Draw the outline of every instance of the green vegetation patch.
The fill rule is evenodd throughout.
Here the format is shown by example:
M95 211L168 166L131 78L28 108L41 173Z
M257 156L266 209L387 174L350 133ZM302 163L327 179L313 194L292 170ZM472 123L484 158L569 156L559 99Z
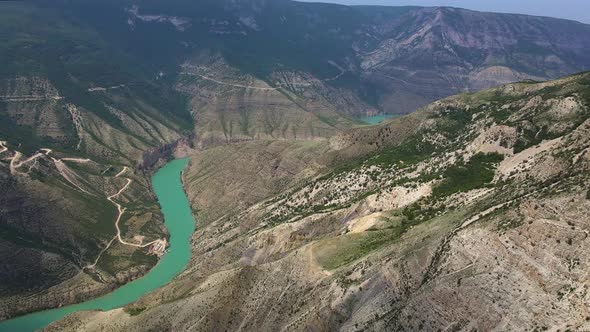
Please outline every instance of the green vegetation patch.
M483 187L491 182L494 177L496 164L503 160L503 155L496 153L478 153L471 158L467 163L459 163L447 169L443 174L444 179L439 185L434 188L433 193L434 196L447 196L459 192L464 192Z
M429 158L436 152L436 146L429 142L424 142L420 136L414 136L404 141L400 146L388 147L373 153L369 157L363 156L353 160L343 162L335 167L333 172L319 179L322 180L340 174L358 169L363 166L369 166L373 165L384 166L389 166L402 163L408 165L416 164Z
M420 222L416 219L408 219L402 216L398 215L398 211L393 211L390 217L383 217L385 223L384 227L378 229L372 228L367 231L360 233L349 233L333 238L321 241L314 248L314 255L319 263L326 269L332 270L348 264L357 260L379 249L400 239L402 235L412 227Z
M316 259L325 269L332 270L350 263L362 257L392 241L400 236L395 234L393 230L385 230L381 231L372 231L361 233L347 234L338 237L334 239L330 239L323 242L316 248Z
M400 145L383 151L367 161L369 165L392 165L401 162L408 164L416 164L428 158L436 151L436 147L431 143L422 141L419 137L414 137Z
M147 309L144 307L125 307L124 309L124 313L125 312L131 316L135 316L140 314L141 313Z
M472 113L467 110L463 109L448 109L438 114L435 118L439 119L438 126L438 130L446 132L454 136L459 135L464 128L471 122L472 117ZM439 118L442 116L444 118Z

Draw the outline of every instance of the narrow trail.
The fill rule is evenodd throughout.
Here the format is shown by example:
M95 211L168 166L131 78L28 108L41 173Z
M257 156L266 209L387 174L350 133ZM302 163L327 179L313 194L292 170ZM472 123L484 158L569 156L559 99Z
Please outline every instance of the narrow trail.
M339 65L332 61L328 61L330 64L339 70L340 70L340 73L331 78L329 78L319 81L326 82L333 81L337 80L347 72L349 71L339 66Z
M20 151L15 151L14 155L3 159L10 160L10 169L11 175L24 174L28 174L28 172L24 173L18 170L23 166L35 161L39 158L45 156L49 157L53 162L58 172L63 178L80 191L92 196L96 196L85 189L79 184L77 179L78 175L67 166L64 162L86 163L91 161L91 159L85 158L54 158L51 154L54 150L43 148L27 159L21 160L24 156ZM114 200L124 193L134 181L130 178L126 178L126 183L114 194L107 197L107 200L113 204L117 209L118 214L115 221L116 235L109 242L105 248L103 248L93 263L86 266L83 268L94 268L103 254L109 249L115 239L122 244L139 248L154 247L150 250L158 254L164 252L167 243L166 240L158 239L152 241L144 244L139 244L128 242L123 239L119 225L121 219L126 210L123 206ZM8 150L7 141L0 141L0 155ZM114 176L119 179L129 170L129 166L124 166L122 170Z
M50 149L41 149L38 151L43 151L37 153L30 157L22 161L19 161L23 155L20 151L15 151L14 156L5 159L10 160L10 164L9 166L11 175L22 174L28 174L28 172L24 173L17 171L24 165L34 161L39 158L43 156L47 156L53 151Z
M474 216L465 221L458 229L459 230L463 229L484 217L485 217L498 210L505 207L506 206L513 202L515 200L510 200L512 201L505 202L494 206L489 208Z
M28 171L24 173L18 170L23 166L32 162L36 162L36 160L44 156L49 157L53 162L56 169L62 177L77 189L84 193L93 196L97 196L83 188L77 179L79 176L66 165L65 162L84 163L93 161L87 158L55 158L49 155L54 151L50 149L43 148L29 158L22 160L23 155L20 151L15 151L13 156L3 159L10 160L10 175L22 174L27 175ZM94 269L102 256L111 246L116 239L122 244L138 248L144 248L154 246L149 250L157 254L163 253L166 248L166 240L159 239L143 244L138 244L125 241L121 235L121 231L119 224L126 209L114 200L124 193L134 181L130 178L126 178L127 182L114 194L107 197L107 200L117 207L117 218L115 221L115 226L117 233L100 252L92 264L85 265L82 269ZM4 141L0 141L0 155L8 150L8 142ZM114 177L120 178L130 169L127 165Z
M103 92L108 90L117 89L127 86L124 84L119 84L121 85L117 85L108 87L98 87L88 88L87 91L90 92Z
M20 152L16 152L16 154L13 160L13 164L15 168L19 168L23 166L23 165L35 160L40 157L47 155L48 155L53 151L49 149L42 149L39 151L43 151L44 152L39 152L28 158L23 161L19 162L18 161L22 155Z
M94 196L76 183L66 171L67 167L63 162L64 161L78 162L83 163L91 161L90 159L72 158L66 158L60 159L49 156L53 152L51 149L43 148L38 151L41 151L22 161L19 161L23 155L20 151L15 151L15 154L11 157L5 159L11 161L9 166L11 175L24 174L29 174L18 171L24 165L34 161L43 156L48 156L54 163L58 171L62 177L79 190L90 195ZM84 268L94 268L99 259L116 237L114 237L106 248L101 251L94 263L87 266ZM0 141L0 153L4 153L8 150L6 141Z
M421 87L421 85L415 83L411 83L405 80L395 77L383 74L379 74L383 77L389 79L398 81L402 83L407 86L410 86Z
M5 141L0 141L0 154L3 153L9 149L6 146L7 142Z
M480 220L480 219L485 217L500 209L501 209L515 202L526 198L532 195L534 193L530 193L519 197L500 204L498 204L487 209L466 220L457 230L461 230L469 226L475 222Z
M267 91L275 91L281 88L286 87L291 87L304 86L308 87L314 85L311 83L294 82L292 83L277 83L276 86L278 87L260 87L238 84L224 82L204 75L194 73L186 72L182 72L181 74L192 76L197 76L201 78L218 84L223 85L241 88L260 90ZM346 73L343 69L342 72L331 78L320 80L317 81L323 82L327 82L336 80Z
M35 101L54 100L59 100L64 99L64 97L58 96L40 96L30 95L12 96L8 96L4 95L6 96L0 96L0 100L7 102L12 102L31 101Z
M22 154L20 152L16 151L13 157L7 157L6 160L10 160L10 162L9 166L10 172L11 175L15 175L18 173L16 165L16 161L20 158Z
M115 235L109 242L105 248L103 248L93 263L86 266L83 268L94 269L102 255L104 254L111 245L117 238Z
M85 158L55 158L49 155L54 151L52 149L42 148L34 155L24 160L20 161L23 155L20 151L15 151L14 156L5 159L10 160L10 169L11 175L22 174L28 174L28 172L20 172L18 169L25 165L35 161L40 157L47 156L53 161L59 173L71 184L81 191L90 195L95 196L80 186L74 179L76 176L64 163L64 161L82 163L90 162L92 160ZM0 142L1 153L7 151L6 142Z
M67 167L63 161L65 159L57 159L52 157L51 159L53 160L57 170L67 181L79 190L87 194L93 196L97 196L89 192L80 186L75 179L77 177L76 173L72 171Z
M224 82L208 76L200 74L189 72L182 72L179 74L191 76L196 76L208 81L219 84L224 85L231 86L239 88L268 91L275 91L280 89L286 87L308 86L313 86L313 83L299 83L295 82L287 83L279 83L275 84L275 87L263 87L232 83ZM327 82L334 81L338 79L349 71L342 68L334 63L329 63L339 69L340 73L332 77L324 79L317 79L317 81L322 82ZM196 68L191 66L187 66L184 68Z
M91 159L83 158L63 158L60 160L64 161L77 162L82 163L86 163L91 161Z
M119 173L115 175L115 177L119 177L125 173L128 169L127 165L126 167L125 165L124 167Z
M83 132L82 117L76 106L72 104L68 104L67 106L66 104L66 109L69 113L70 115L76 131L76 135L78 136L78 142L76 148L78 150L80 150L83 140Z
M140 244L131 243L126 241L122 238L121 233L119 226L120 221L122 216L126 210L126 208L124 208L118 203L113 200L121 195L131 184L133 180L129 178L126 178L127 182L118 192L112 195L107 197L110 202L115 205L118 211L118 215L115 224L117 234L116 236L121 244L123 244L140 248L144 248L150 246L154 244L160 244L166 241L159 239L152 241L148 243L139 245ZM126 166L114 177L120 177L130 169Z
M111 202L117 208L118 214L115 222L116 234L107 245L99 254L95 260L93 264L89 264L84 268L94 268L97 264L100 258L110 247L116 238L121 244L140 248L145 248L154 245L153 251L158 252L163 252L166 246L166 240L158 239L145 244L139 244L131 243L126 241L122 238L119 223L126 209L121 206L122 205L113 200L120 196L133 182L133 180L129 178L126 178L127 181L125 185L119 189L119 191L114 194L107 197L107 200ZM118 178L125 174L129 170L129 166L124 166L124 168L114 177Z
M270 87L258 87L239 84L236 84L219 81L210 77L199 74L184 72L180 74L182 74L192 76L197 76L202 78L203 79L208 80L221 85L231 86L236 87L249 89L253 89L267 91L274 91L278 90L278 88Z

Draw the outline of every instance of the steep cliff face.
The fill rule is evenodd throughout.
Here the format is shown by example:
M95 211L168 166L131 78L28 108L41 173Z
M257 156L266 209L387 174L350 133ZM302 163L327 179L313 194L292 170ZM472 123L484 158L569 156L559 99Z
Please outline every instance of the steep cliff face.
M590 75L585 74L546 83L512 84L474 94L465 94L438 101L414 114L375 127L353 130L332 140L331 144L295 142L252 142L207 150L194 156L185 178L193 207L205 220L194 236L193 258L187 270L169 285L126 308L104 313L77 313L47 330L119 330L174 329L217 330L221 329L306 330L436 330L448 327L458 330L502 330L587 329L587 258L589 224L585 216L590 208L588 197L589 167ZM260 171L267 176L254 180L249 172L236 171L237 164ZM303 164L292 158L300 152L312 157L311 151L322 152ZM249 191L239 190L247 183Z
M267 82L233 68L220 58L197 59L183 64L179 79L176 86L177 90L191 96L190 105L194 119L197 139L201 145L235 142L249 140L272 139L290 140L325 139L336 134L340 130L358 125L358 121L345 113L355 111L364 107L368 113L376 111L348 91L333 89L320 80L304 73L290 72L275 73L272 82Z

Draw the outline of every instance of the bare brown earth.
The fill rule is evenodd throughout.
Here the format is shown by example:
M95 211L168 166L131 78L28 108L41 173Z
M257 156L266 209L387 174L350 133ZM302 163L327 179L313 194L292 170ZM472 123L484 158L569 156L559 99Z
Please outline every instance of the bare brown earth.
M434 103L416 114L369 129L353 131L329 142L251 142L213 148L194 155L183 180L199 221L193 240L193 257L187 270L166 286L127 307L105 313L78 313L50 326L47 331L141 331L154 329L179 331L256 330L323 331L394 330L588 330L588 289L590 206L588 198L590 130L588 100L588 74L542 84L514 84L474 94L456 96ZM480 151L503 154L504 161L493 163L490 181L454 192L448 190L447 170L469 160L474 163ZM401 150L422 158L408 158L394 154L399 149L433 146L426 155L417 150ZM388 137L389 130L400 128L400 123L418 123L401 134ZM381 144L370 156L363 155L359 146Z

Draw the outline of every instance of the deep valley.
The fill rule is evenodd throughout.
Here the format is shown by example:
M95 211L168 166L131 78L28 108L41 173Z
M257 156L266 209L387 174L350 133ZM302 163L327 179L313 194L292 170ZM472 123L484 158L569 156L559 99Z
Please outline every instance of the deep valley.
M590 206L590 26L573 21L513 14L484 13L449 7L402 7L348 6L280 0L140 0L38 0L0 4L0 331L25 328L15 322L59 308L61 314L27 328L51 331L489 331L582 331L590 329L589 257ZM189 201L182 218L167 212L168 202L155 190L154 174L185 159L187 167L174 169L174 179L181 179L174 202ZM169 221L195 219L195 229L171 230ZM182 250L183 263L172 269L165 260ZM141 284L164 269L168 273L160 284ZM176 233L191 240L181 247L170 245ZM104 295L122 298L104 305ZM132 287L140 290L125 298Z

